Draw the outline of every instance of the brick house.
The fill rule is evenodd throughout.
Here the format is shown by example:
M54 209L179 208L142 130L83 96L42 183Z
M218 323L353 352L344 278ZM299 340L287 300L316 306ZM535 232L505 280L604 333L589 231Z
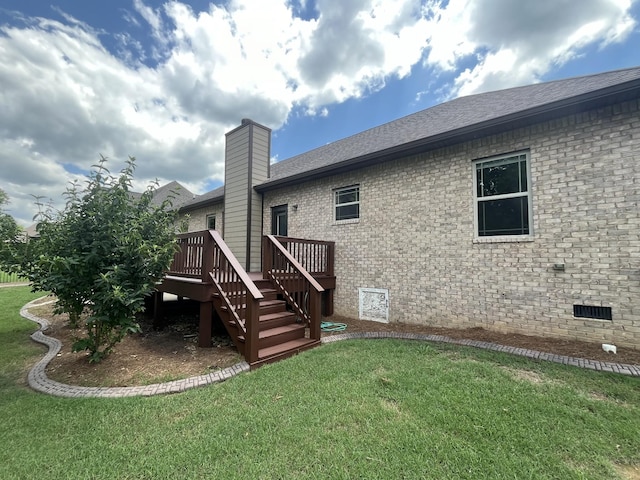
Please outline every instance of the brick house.
M612 343L640 349L640 67L461 97L277 163L270 165L270 129L249 120L227 134L225 186L187 202L180 211L190 215L190 230L217 229L246 271L260 271L261 235L270 234L335 241L335 313L347 317L464 328L479 327L500 331Z

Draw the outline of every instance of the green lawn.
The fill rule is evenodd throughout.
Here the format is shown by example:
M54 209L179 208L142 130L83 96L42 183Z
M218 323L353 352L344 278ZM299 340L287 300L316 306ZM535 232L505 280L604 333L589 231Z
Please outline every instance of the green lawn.
M222 383L170 396L118 399L61 399L34 393L24 385L25 366L45 350L28 340L34 324L19 318L18 308L33 296L26 287L0 289L0 439L0 478L125 478L316 479L522 478L623 478L621 471L640 465L640 379L588 371L478 350L405 341L379 340L336 342Z

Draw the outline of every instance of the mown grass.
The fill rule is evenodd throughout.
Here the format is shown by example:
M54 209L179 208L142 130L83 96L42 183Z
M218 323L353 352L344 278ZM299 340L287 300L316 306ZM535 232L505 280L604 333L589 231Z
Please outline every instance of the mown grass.
M640 380L544 363L484 351L406 341L363 340L333 343L219 384L171 396L119 399L61 399L34 393L19 384L24 372L2 368L0 390L0 439L0 478L207 478L240 479L365 478L369 479L468 478L620 478L615 465L640 465ZM18 303L30 297L22 293L9 305L5 289L0 290L0 333L3 349L8 347L23 362L39 348L28 345L27 335L33 325L17 317Z
M19 311L25 304L34 299L43 296L43 293L32 293L29 287L2 287L0 291L0 397L4 396L5 390L12 391L17 381L23 381L22 375L27 364L33 360L37 361L38 357L47 351L43 346L39 346L30 340L29 336L36 328L35 323L22 319L19 315Z

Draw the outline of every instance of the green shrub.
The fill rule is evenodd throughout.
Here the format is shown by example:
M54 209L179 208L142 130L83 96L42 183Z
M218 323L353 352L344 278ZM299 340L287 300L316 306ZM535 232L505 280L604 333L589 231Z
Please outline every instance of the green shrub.
M66 190L66 208L61 212L55 213L49 208L41 212L38 228L37 256L27 267L28 276L35 289L53 292L58 299L57 311L69 313L71 322L77 322L85 308L89 315L85 323L87 336L74 343L74 351L89 350L91 362L101 361L127 333L140 331L134 315L144 309L144 298L152 292L156 284L170 265L176 247L174 228L175 213L169 200L157 205L153 203L154 184L141 195L130 192L136 159L130 158L118 177L111 176L105 165L106 159L102 157L89 176L84 190L80 191L76 182Z

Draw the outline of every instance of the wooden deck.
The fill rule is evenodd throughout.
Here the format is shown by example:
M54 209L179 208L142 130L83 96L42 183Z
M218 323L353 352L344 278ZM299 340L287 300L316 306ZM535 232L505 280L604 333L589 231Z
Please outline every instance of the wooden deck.
M263 272L246 273L216 231L203 231L179 235L180 250L176 254L170 269L157 290L154 300L154 316L159 315L162 309L162 293L169 293L199 302L199 347L210 347L214 315L222 322L236 346L252 367L283 358L320 344L320 317L333 315L333 294L336 284L334 272L334 243L330 242L269 236L263 237Z

